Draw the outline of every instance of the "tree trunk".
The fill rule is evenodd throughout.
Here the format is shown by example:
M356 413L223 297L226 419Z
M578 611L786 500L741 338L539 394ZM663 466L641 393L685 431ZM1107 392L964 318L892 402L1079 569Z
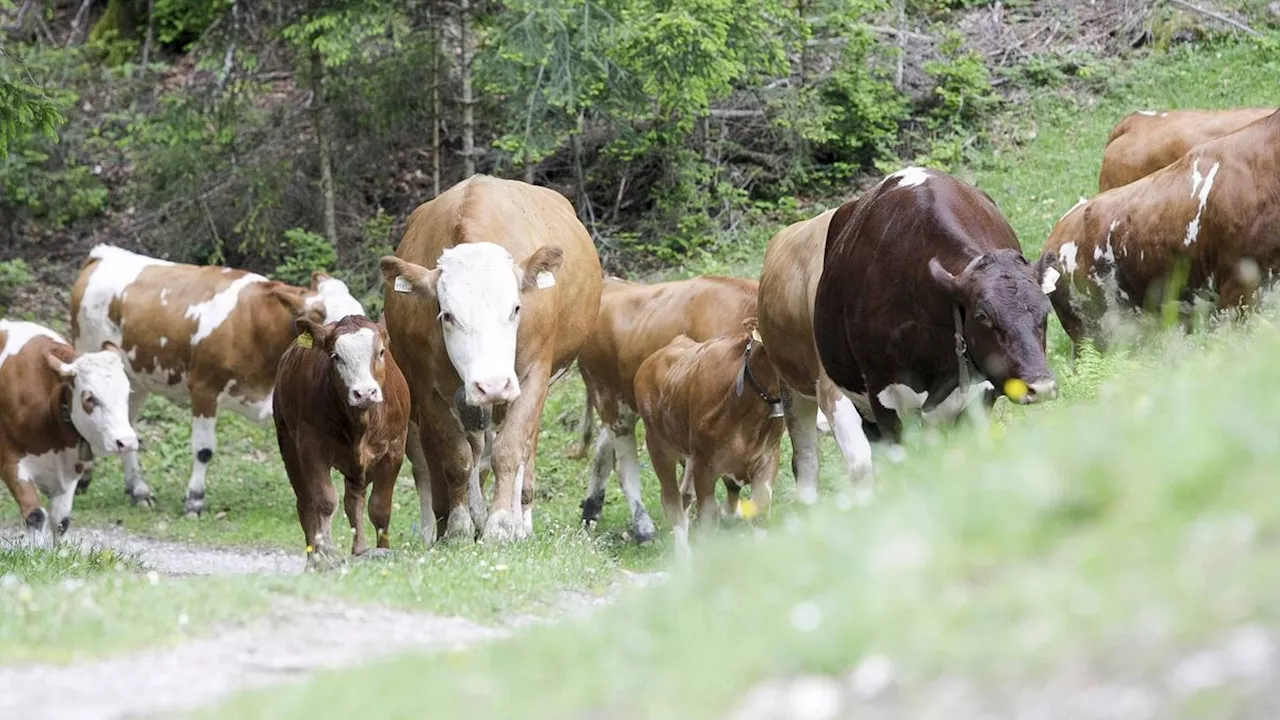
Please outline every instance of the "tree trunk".
M437 23L433 12L429 11L428 20L434 38L432 60L432 175L433 198L441 194L441 131L442 121L441 86L443 81L440 60L443 49L443 33L440 26L443 23Z
M470 0L459 0L460 13L459 24L461 73L463 151L465 176L469 177L476 173L474 131L474 123L472 77L472 67L473 53L470 22Z
M582 153L582 135L584 131L584 111L580 110L577 119L577 130L571 137L571 147L573 156L578 196L578 213L580 217L587 225L591 232L593 239L597 237L596 222L594 214L594 209L586 189Z
M332 170L332 153L331 140L325 116L326 111L323 89L323 75L324 71L320 54L313 50L311 54L311 82L313 94L311 108L315 133L319 152L320 172L320 190L322 198L324 231L326 239L336 248L338 241L336 223L335 193Z
M906 18L906 4L905 0L899 0L898 5L898 53L894 85L895 89L901 90L904 80L904 75L906 44L907 35Z
M154 35L155 0L148 0L147 13L148 17L145 38L142 53L142 63L143 71L145 72L149 64Z

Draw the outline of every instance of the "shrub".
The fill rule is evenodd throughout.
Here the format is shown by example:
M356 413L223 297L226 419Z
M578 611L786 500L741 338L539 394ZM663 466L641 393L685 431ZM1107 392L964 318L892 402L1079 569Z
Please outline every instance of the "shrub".
M8 261L0 261L0 314L7 312L8 305L12 300L14 293L24 286L33 282L34 278L25 262L21 258Z
M284 261L275 268L276 279L297 285L307 285L313 270L331 270L337 265L337 254L335 248L326 238L301 228L294 228L285 232L285 240Z

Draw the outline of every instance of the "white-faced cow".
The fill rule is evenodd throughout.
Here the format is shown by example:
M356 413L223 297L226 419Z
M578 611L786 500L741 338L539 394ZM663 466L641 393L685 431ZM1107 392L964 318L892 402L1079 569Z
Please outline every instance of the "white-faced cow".
M801 502L811 503L817 500L819 460L817 417L820 409L842 453L854 491L860 501L868 499L871 493L872 457L863 416L871 417L870 405L857 408L829 378L820 363L813 333L814 300L823 268L823 255L829 226L836 211L832 209L808 220L795 223L775 235L768 243L759 284L758 314L759 332L782 381L787 430L792 442L792 467Z
M632 513L634 539L641 543L654 539L655 529L642 501L635 430L638 417L634 383L636 371L644 360L682 334L696 342L730 334L741 334L743 321L756 315L756 282L742 279L710 276L648 285L612 278L604 282L599 314L594 329L580 351L578 362L587 390L587 406L596 408L604 428L594 448L590 488L582 505L584 522L597 522L603 509L606 483L616 463L622 489ZM728 482L732 507L737 486Z
M387 280L385 316L393 353L408 382L429 472L415 474L422 507L424 541L432 542L442 521L446 537L471 538L482 520L484 537L500 542L526 538L532 533L532 507L539 422L551 377L567 370L593 327L600 305L601 269L592 241L569 202L556 191L476 174L414 210L396 256L383 258L382 268ZM498 427L491 446L491 466L495 476L494 505L485 519L475 504L468 510L468 487L475 491L483 434L489 415Z
M767 515L771 504L773 482L777 474L783 428L779 379L750 319L745 324L748 330L698 343L682 335L647 358L634 375L637 409L645 424L646 442L653 468L661 483L663 511L672 526L678 555L688 556L688 499L696 501L699 526L713 526L720 516L714 495L716 479L724 474L752 487L752 499L761 515ZM684 478L677 477L677 462L684 460Z
M337 560L331 522L337 506L337 494L329 472L335 467L345 477L344 509L354 532L352 555L363 555L368 549L363 516L368 485L373 488L368 508L379 550L389 548L389 531L395 482L404 458L410 401L408 387L393 358L386 351L384 330L363 316L349 316L336 323L320 326L303 317L297 321L299 335L280 360L273 399L278 446L297 499L297 511L308 549L308 566L329 566Z
M1275 112L1275 108L1244 108L1246 109L1204 110L1142 111L1126 116L1111 132L1105 149L1099 183L1099 193L1128 184L1175 162L1194 147L1234 132Z
M50 547L66 531L70 521L76 483L86 467L80 452L81 443L87 443L94 456L135 451L139 442L128 416L130 386L121 352L109 342L99 351L81 354L55 332L34 323L0 320L0 475L19 506L29 540L37 546ZM39 494L41 490L49 497L49 512L42 509Z
M1087 338L1105 347L1112 320L1140 308L1155 309L1166 301L1184 302L1207 293L1220 309L1254 305L1259 291L1280 267L1280 110L1238 131L1196 147L1174 163L1137 181L1101 194L1073 208L1055 226L1046 243L1046 251L1058 254L1056 267L1064 277L1050 298L1063 326L1076 344Z
M943 172L909 167L889 176L857 200L841 206L831 220L814 310L814 334L821 362L828 375L846 393L867 398L883 437L896 442L901 436L901 415L921 411L926 422L953 421L988 386L987 403L1003 393L1024 404L1055 396L1056 384L1045 354L1046 319L1051 308L1046 296L1057 276L1050 266L1055 254L1047 251L1034 266L1024 258L1014 231L987 194Z
M260 275L228 268L185 265L151 258L111 246L101 245L93 249L72 291L72 340L80 350L100 348L105 341L117 344L125 351L134 388L129 415L135 422L148 395L153 392L174 401L189 402L193 412L192 439L193 469L183 506L188 516L198 516L205 508L206 472L216 448L216 417L219 409L230 409L261 425L271 421L272 393L278 360L292 341L294 320L303 316L315 322L331 322L364 311L342 282L318 272L308 289L269 280ZM135 450L124 453L125 490L135 502L151 505L151 490L143 480Z

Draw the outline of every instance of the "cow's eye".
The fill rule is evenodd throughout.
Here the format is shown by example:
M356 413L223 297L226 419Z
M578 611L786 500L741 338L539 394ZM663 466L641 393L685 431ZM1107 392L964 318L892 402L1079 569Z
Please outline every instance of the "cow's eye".
M456 324L456 317L451 313L446 311L442 312L440 317L443 323L450 325Z
M974 315L974 319L986 326L990 326L991 322L989 317L983 310L977 310Z
M98 400L91 392L86 392L83 394L82 401L83 407L86 414L92 414L98 406Z
M513 309L511 315L511 321L517 319L521 310L521 305L516 305Z

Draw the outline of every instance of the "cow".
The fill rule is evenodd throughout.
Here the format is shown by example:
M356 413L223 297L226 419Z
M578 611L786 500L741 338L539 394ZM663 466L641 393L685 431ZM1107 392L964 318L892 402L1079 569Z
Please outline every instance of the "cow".
M410 404L408 385L393 358L387 354L384 331L364 316L350 315L333 324L318 325L303 316L296 321L298 337L281 357L274 385L273 414L279 449L297 500L297 511L306 542L309 567L332 566L338 559L333 546L332 519L337 507L337 493L329 474L335 467L345 478L344 510L354 532L352 555L364 555L369 549L363 517L368 485L373 485L368 514L375 528L377 549L389 549L389 532L394 486L405 457Z
M642 544L653 540L656 530L643 504L635 430L637 418L634 382L636 371L644 360L681 334L697 342L740 332L744 320L755 316L757 288L755 281L725 277L708 276L648 285L611 278L604 282L596 325L581 350L578 363L587 391L587 406L596 410L604 426L594 448L589 491L582 504L584 523L595 523L603 510L606 483L616 461L621 487L632 513L633 539ZM730 484L730 505L734 505L736 486Z
M1142 179L1098 195L1068 211L1053 228L1044 247L1058 256L1055 267L1064 277L1051 297L1055 311L1076 347L1086 338L1105 349L1114 321L1140 308L1152 309L1168 300L1187 302L1207 293L1221 310L1255 305L1259 291L1280 266L1280 110L1273 113L1231 134L1196 147L1174 163Z
M987 406L1002 394L1021 404L1054 398L1057 386L1045 352L1046 321L1051 307L1046 295L1057 278L1053 252L1047 252L1033 265L1023 256L1016 234L988 194L946 173L912 166L888 176L857 200L842 205L831 218L814 305L813 328L818 353L825 372L843 392L870 404L879 432L901 452L902 416L919 412L927 423L953 422L980 394Z
M97 352L79 353L59 334L36 323L0 320L0 475L19 507L29 542L38 547L51 548L69 527L76 484L86 467L81 455L81 444L87 444L94 455L116 454L136 450L139 441L128 416L130 388L123 355L115 344L105 343ZM38 488L50 498L48 512L41 506Z
M532 505L540 418L551 378L568 370L593 327L599 308L602 280L599 260L590 236L567 200L554 190L476 174L415 209L395 255L382 258L381 267L388 284L384 314L396 360L407 379L428 471L415 475L422 508L423 541L432 542L441 522L445 538L473 538L482 522L483 538L504 542L528 538L533 531ZM473 473L478 473L483 434L488 426L496 427L489 453L495 481L493 506L486 515Z
M645 425L646 443L654 470L660 481L664 514L673 528L677 556L689 556L687 498L691 495L696 503L699 527L709 527L718 522L719 509L715 501L715 480L724 474L752 487L752 499L760 514L767 517L771 503L772 485L778 470L783 427L779 377L772 365L766 345L761 342L753 318L743 323L745 330L699 343L682 335L647 358L635 372L636 407ZM677 478L677 462L684 460L684 477Z
M1111 131L1104 153L1099 185L1099 193L1131 183L1177 161L1192 148L1236 131L1275 112L1275 108L1244 108L1221 110L1202 110L1142 111L1128 115Z
M322 323L364 313L343 282L322 273L313 274L310 288L297 287L231 268L186 265L152 258L110 245L99 245L91 251L73 288L71 302L71 338L79 350L99 348L103 342L113 342L126 351L134 392L130 400L130 416L135 423L148 394L154 393L192 407L192 470L183 508L187 518L197 518L206 508L206 473L216 448L216 417L219 410L228 408L261 425L271 421L272 393L278 360L293 340L293 320L302 317ZM126 492L135 503L149 508L153 503L152 492L142 477L136 450L122 453Z
M824 418L842 453L857 502L865 502L871 496L872 456L863 416L870 417L870 407L857 408L830 380L820 364L813 331L814 298L823 267L823 256L828 229L836 210L830 209L813 218L792 224L775 235L768 243L759 282L758 307L759 332L782 381L786 426L792 442L792 466L800 501L807 504L817 501L819 460L817 420Z

